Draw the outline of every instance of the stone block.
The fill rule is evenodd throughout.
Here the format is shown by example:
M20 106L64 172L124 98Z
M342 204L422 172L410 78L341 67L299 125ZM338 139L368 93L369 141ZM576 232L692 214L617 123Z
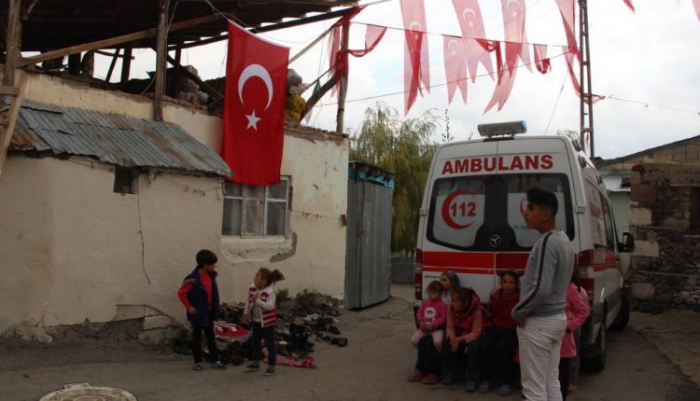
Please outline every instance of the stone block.
M648 226L652 224L652 212L650 209L637 207L638 208L631 208L629 214L629 224L635 226Z
M28 341L35 341L44 344L48 344L53 342L53 337L46 333L46 331L41 327L21 326L16 328L15 335L23 340Z
M648 283L636 283L631 286L631 292L632 298L637 299L643 301L648 301L653 299L655 295L655 288L652 284Z
M678 219L674 217L670 217L665 219L662 223L663 228L664 227L683 230L687 230L688 229L690 225L690 220Z
M143 326L143 330L149 330L159 328L163 328L168 327L175 324L174 320L168 316L164 315L160 315L158 316L150 316L144 318Z
M646 241L635 241L635 250L632 256L639 256L657 258L659 257L659 246L658 242Z
M656 202L657 197L657 193L656 188L648 185L641 185L635 186L633 185L631 189L630 198L631 200L640 202L645 203L652 203Z
M113 320L118 321L118 320L139 319L144 317L153 316L158 316L163 314L158 310L147 305L117 305L117 311Z

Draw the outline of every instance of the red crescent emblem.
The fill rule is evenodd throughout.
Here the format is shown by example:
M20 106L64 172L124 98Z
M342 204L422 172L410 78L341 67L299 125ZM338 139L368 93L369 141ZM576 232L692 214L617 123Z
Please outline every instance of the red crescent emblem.
M455 222L450 215L449 209L451 204L457 196L464 195L469 195L474 196L471 192L467 190L459 190L453 192L447 196L442 206L442 215L443 219L447 225L451 228L456 229L463 229L468 227L474 223L474 221L463 225L461 225Z
M526 197L523 197L520 202L519 209L520 207L520 212L523 217L525 216L526 209L525 205Z

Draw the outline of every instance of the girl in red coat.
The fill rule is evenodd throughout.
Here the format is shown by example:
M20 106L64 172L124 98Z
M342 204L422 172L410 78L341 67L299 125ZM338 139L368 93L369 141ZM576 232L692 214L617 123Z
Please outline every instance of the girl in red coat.
M252 345L253 358L252 362L246 366L250 369L259 369L262 358L261 340L264 340L268 353L268 367L265 372L265 376L270 376L275 373L276 357L276 351L274 339L274 335L277 318L276 297L274 289L271 286L275 283L284 279L284 275L276 269L272 271L266 268L261 268L254 277L253 283L249 288L249 296L246 302L245 308L244 319L252 322L251 347Z
M576 270L574 270L571 282L567 290L565 311L567 320L567 327L564 337L562 341L559 368L559 378L562 395L562 399L566 400L568 392L569 376L569 362L577 356L576 342L574 334L586 320L590 311L590 306L587 296L580 286Z
M490 380L499 382L498 395L506 397L511 395L515 384L516 374L515 364L513 360L518 344L515 320L511 317L511 312L520 299L519 282L519 275L514 271L510 270L501 274L501 287L493 290L490 296L489 308L490 324L482 340L480 360L482 368L482 381L477 389L481 392L488 392L490 388Z

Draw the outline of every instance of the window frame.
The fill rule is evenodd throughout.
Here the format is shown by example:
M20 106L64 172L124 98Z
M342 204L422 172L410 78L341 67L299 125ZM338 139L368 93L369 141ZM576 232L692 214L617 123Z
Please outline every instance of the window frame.
M237 232L225 233L224 228L225 221L222 218L222 228L221 235L227 237L238 237L244 239L277 238L287 238L289 231L291 208L292 181L290 176L281 176L280 183L286 183L285 189L283 197L275 198L271 196L271 189L279 184L267 186L254 186L231 182L224 182L223 188L224 200L222 210L223 215L226 216L226 210L227 200L237 201L239 206L239 226ZM268 234L269 208L270 204L285 204L284 225L282 234ZM254 201L258 206L262 204L262 210L254 219L258 222L253 229L249 229L250 221L247 215L247 209ZM234 185L240 187L240 195L234 191L235 194L227 194L227 185ZM259 192L260 188L264 188L264 192L260 196Z
M425 233L428 240L433 243L458 251L494 252L529 252L533 246L521 246L517 244L517 239L514 239L515 243L508 247L496 251L484 242L486 238L478 233L479 227L474 227L477 231L475 241L471 246L463 246L441 240L434 234L437 203L438 189L441 182L445 182L465 180L473 180L480 181L483 189L480 191L487 195L484 213L483 224L490 223L494 215L502 215L505 211L497 207L504 199L492 199L494 192L509 194L508 184L514 180L529 176L534 178L547 179L557 180L562 187L564 202L560 204L558 214L562 213L565 220L567 237L573 241L576 236L573 208L572 204L574 195L572 190L570 177L563 173L547 173L543 174L527 172L523 173L479 175L450 177L445 177L437 179L433 182L430 197L430 204L427 217ZM507 220L495 220L507 223ZM534 183L530 186L540 187Z

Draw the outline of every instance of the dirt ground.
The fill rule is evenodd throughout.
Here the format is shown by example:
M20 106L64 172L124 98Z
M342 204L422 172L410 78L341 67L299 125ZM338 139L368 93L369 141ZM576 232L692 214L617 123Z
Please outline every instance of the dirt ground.
M415 351L407 342L414 328L412 321L412 285L392 285L392 299L359 312L344 312L340 319L340 329L350 342L347 347L341 348L325 343L317 343L313 355L319 368L309 369L278 366L276 377L264 377L261 372L250 372L240 365L221 372L206 366L203 372L193 372L191 357L175 354L168 349L145 348L137 343L89 339L60 341L48 345L34 344L16 340L0 339L0 401L37 401L44 395L62 388L64 384L89 382L92 386L112 387L129 391L141 401L199 401L215 399L240 400L250 399L325 400L421 400L438 398L444 401L468 397L473 400L505 399L492 393L466 395L461 386L428 386L405 382L415 360ZM700 363L698 342L700 334L700 315L693 312L671 311L658 315L632 314L630 329L610 335L608 366L602 374L581 374L581 391L572 397L571 401L646 399L700 400ZM515 394L506 400L517 400L519 395Z
M700 385L700 313L688 310L670 310L660 314L649 314L634 312L631 315L629 328L641 334L661 352L680 368L681 372L693 380L696 384Z

